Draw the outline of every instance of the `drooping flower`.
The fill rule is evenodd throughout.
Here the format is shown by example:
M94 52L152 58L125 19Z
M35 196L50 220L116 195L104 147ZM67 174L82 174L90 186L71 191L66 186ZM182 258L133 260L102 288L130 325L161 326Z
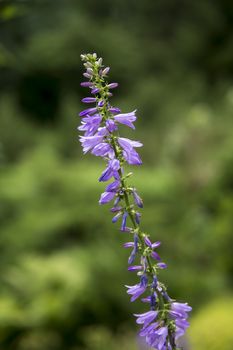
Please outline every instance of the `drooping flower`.
M133 315L137 317L136 323L141 324L145 327L151 323L151 322L155 320L158 314L158 311L149 311L147 312L146 312L142 314L135 314Z
M96 115L90 116L88 115L82 119L81 123L82 125L78 127L78 130L86 132L84 134L84 136L93 136L98 129L100 125L102 118L103 117L99 114L94 114Z
M134 149L134 147L142 147L142 143L141 143L137 141L133 141L126 138L123 138L119 137L118 140L119 145L123 148L123 154L127 162L132 165L141 165L142 163L142 161L139 155Z
M133 123L136 119L136 114L135 116L136 109L135 111L128 113L118 114L114 116L114 120L119 123L126 125L133 129L135 129L135 125L134 127Z
M132 192L134 199L135 203L139 208L143 208L143 202L141 198L138 194L135 188L132 190Z
M117 172L120 168L120 164L119 160L115 159L111 159L113 160L110 160L107 167L102 174L99 179L100 182L105 181L107 181L112 177L117 174Z
M103 142L103 136L95 135L93 136L82 136L80 137L80 141L82 145L84 154L91 150L93 148L97 145Z
M127 293L132 296L130 300L131 300L131 302L135 301L138 297L144 293L146 289L146 286L141 284L142 283L131 286L127 286L126 284L127 289L128 287Z

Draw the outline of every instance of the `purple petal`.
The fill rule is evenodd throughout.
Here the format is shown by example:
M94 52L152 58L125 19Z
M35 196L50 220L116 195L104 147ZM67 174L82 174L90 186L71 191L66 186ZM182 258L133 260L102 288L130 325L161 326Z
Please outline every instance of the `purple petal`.
M95 94L99 93L99 88L94 88L91 90L91 94Z
M152 244L152 248L154 249L160 246L162 244L160 243L162 242L158 241Z
M133 265L135 266L130 266L128 267L128 271L133 271L142 270L142 266L140 265Z
M158 254L157 252L153 251L151 253L152 258L154 258L156 260L160 261L161 259L161 258Z
M114 192L104 192L103 194L102 192L99 202L100 205L105 204L109 202L114 198L115 194Z
M147 237L148 236L144 237L145 244L149 247L151 248L152 246L152 244L149 238Z
M118 212L112 219L112 223L116 223L121 216L122 216L122 212Z
M117 87L118 87L118 83L111 83L106 86L110 89L113 89Z
M122 148L126 149L126 150L130 149L134 147L142 147L143 145L142 143L138 141L134 141L126 138L122 138L120 137L119 136L118 141Z
M135 127L132 123L136 120L135 111L133 111L133 112L121 114L115 115L114 118L117 122L128 126L133 129L135 129Z
M123 215L122 220L121 231L125 231L126 225L126 221L128 216L128 212L125 211Z
M80 139L80 141L82 145L84 154L87 153L87 152L98 144L102 142L103 137L101 136L81 136Z
M123 247L126 248L134 247L134 242L127 242L123 244Z
M108 119L106 122L106 126L109 131L109 132L113 132L113 131L117 130L117 126L116 125L112 119Z
M139 208L143 208L143 202L141 198L138 194L134 188L132 192L134 199L135 203Z
M93 85L93 83L88 81L84 81L86 82L82 82L79 84L83 87L92 87Z
M103 157L107 155L110 151L111 150L111 146L107 143L101 143L97 145L92 149L91 153L96 156L100 156Z
M158 262L160 263L157 263L157 265L160 269L164 269L167 268L167 264L162 262Z
M95 107L93 108L89 108L84 110L79 113L79 115L80 117L85 116L89 114L89 115L93 114L97 112L97 108Z
M109 112L113 114L120 113L121 111L119 108L115 107L110 107L108 110Z
M119 188L120 186L120 182L117 180L111 183L106 187L106 191L110 192L114 191L112 192L116 192Z
M96 98L92 97L85 97L87 98L83 98L81 101L84 103L92 103L96 102Z
M103 69L102 72L102 76L104 76L108 74L110 70L110 67L107 67Z

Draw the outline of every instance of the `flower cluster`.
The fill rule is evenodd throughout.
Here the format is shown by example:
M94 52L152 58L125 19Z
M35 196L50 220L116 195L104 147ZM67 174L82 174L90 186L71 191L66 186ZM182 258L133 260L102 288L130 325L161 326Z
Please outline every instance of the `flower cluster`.
M156 250L160 246L160 242L151 242L149 235L143 232L140 228L141 213L139 211L143 206L143 202L136 189L127 184L128 180L132 173L125 174L124 167L126 163L130 165L141 165L142 161L136 149L143 146L141 142L128 139L119 136L119 124L135 129L134 123L136 119L136 110L128 113L121 113L120 109L111 105L109 101L113 90L119 85L115 82L108 83L108 74L111 68L103 66L103 60L95 54L80 55L86 70L83 74L87 81L82 82L81 86L88 88L91 96L81 99L84 104L93 104L79 113L82 118L81 125L77 129L85 133L80 138L84 153L90 152L94 155L102 157L106 162L106 168L99 177L99 181L106 182L110 180L100 198L99 203L104 204L113 201L111 211L113 215L112 222L114 223L121 219L120 231L131 233L133 240L124 244L124 248L132 248L128 260L128 270L136 272L139 278L139 282L132 286L126 286L127 292L131 297L132 302L139 298L150 305L150 311L140 314L135 314L136 322L142 326L139 334L146 339L147 344L156 350L176 350L177 339L184 334L186 329L189 325L187 321L188 313L192 308L185 303L179 303L170 298L163 283L158 280L158 272L167 267L160 257ZM136 259L138 263L134 264Z

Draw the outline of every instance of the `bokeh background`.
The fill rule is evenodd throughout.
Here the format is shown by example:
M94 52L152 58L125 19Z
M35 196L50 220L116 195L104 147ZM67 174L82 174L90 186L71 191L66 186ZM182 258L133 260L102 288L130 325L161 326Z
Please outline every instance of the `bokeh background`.
M111 81L118 81L120 86L114 93L113 104L126 112L138 108L137 131L124 133L144 143L142 151L143 166L134 170L134 182L144 199L143 224L155 240L162 240L163 244L160 251L169 268L161 274L161 278L169 287L170 295L193 306L190 329L183 343L186 350L232 350L233 340L232 255L233 191L233 4L231 0L175 0L103 0L0 1L0 270L0 338L1 350L135 350L140 348L133 313L143 311L140 302L130 304L124 285L134 283L136 277L127 272L127 252L121 248L128 237L111 224L110 208L97 205L103 187L97 180L104 166L100 159L82 155L76 128L81 121L77 115L83 107L80 102L85 93L80 87L82 76L81 53L97 52L111 68Z

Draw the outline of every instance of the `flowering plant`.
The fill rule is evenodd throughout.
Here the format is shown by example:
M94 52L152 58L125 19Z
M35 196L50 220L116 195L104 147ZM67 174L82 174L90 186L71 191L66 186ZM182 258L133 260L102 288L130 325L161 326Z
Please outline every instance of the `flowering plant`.
M158 274L161 269L165 269L167 265L162 262L157 250L161 243L157 241L152 243L149 235L141 230L140 225L141 214L138 209L143 208L143 202L135 187L129 185L128 180L132 173L125 174L124 169L125 162L131 165L142 165L141 158L135 149L142 146L141 142L128 139L119 136L118 129L119 123L135 129L134 123L136 119L136 110L128 113L121 113L120 109L111 105L109 100L112 95L112 89L116 88L118 83L108 83L108 75L110 68L103 66L103 60L95 54L80 55L86 69L83 75L88 81L81 82L81 86L89 88L92 96L83 98L82 102L89 104L94 104L94 107L88 108L80 112L81 124L78 129L84 132L84 136L80 136L80 140L84 153L90 152L105 159L107 163L106 169L101 174L99 181L104 182L112 180L101 195L99 205L114 201L111 210L113 214L112 222L114 223L121 219L121 231L131 233L133 240L124 244L124 248L132 248L128 260L128 270L136 272L140 282L132 286L126 286L127 292L131 297L131 303L140 297L142 302L149 304L150 310L141 314L135 314L137 324L141 325L140 336L144 337L148 345L157 350L177 350L177 339L184 334L186 329L190 325L187 321L188 313L192 308L186 303L179 303L169 297L165 285L158 280ZM137 264L133 264L137 258Z

